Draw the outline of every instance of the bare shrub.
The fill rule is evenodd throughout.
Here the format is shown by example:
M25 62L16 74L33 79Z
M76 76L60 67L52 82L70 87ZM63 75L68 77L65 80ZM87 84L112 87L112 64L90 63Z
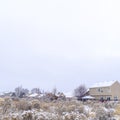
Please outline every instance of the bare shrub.
M115 115L120 115L120 104L116 106L115 111Z
M96 111L96 118L100 120L110 120L111 119L112 120L112 116L113 118L112 114L113 116L112 111L109 111L102 107L101 107L97 109L99 110Z
M16 104L16 108L19 110L31 110L32 108L32 104L31 103L26 101L26 100L23 99L21 100L17 103Z
M2 98L0 98L0 106L2 106L3 105L5 100Z
M4 100L3 107L3 114L4 114L9 111L9 110L11 106L12 100L8 97L7 96Z
M30 111L24 111L22 114L22 120L33 120L33 113Z
M65 114L62 119L65 120L87 120L87 118L84 114L80 114L75 112L70 112L72 113L65 113Z
M105 108L114 108L115 107L115 103L113 102L107 102L104 104Z
M84 113L84 106L82 105L83 106L79 106L77 110L79 113Z
M118 102L116 106L115 103L106 103L94 102L90 102L90 101L83 104L83 102L75 100L69 101L58 101L60 100L45 102L46 101L41 101L37 99L16 99L12 100L9 98L5 98L5 101L2 103L4 103L1 108L3 108L2 111L1 113L0 111L0 120L89 120L116 120L114 119L117 115L119 118L120 112L120 105ZM14 107L14 111L13 109Z
M32 107L32 108L39 109L40 109L40 101L38 100L33 100L31 101Z

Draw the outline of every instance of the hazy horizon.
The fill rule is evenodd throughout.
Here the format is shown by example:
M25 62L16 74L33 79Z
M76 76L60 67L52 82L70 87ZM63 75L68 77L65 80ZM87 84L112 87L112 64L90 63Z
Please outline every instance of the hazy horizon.
M79 0L43 0L28 0L24 1L22 0L18 1L14 0L7 0L5 1L0 1L0 57L1 55L0 64L0 91L7 91L12 90L16 87L21 85L25 88L31 89L35 87L38 87L45 90L51 90L55 87L60 91L68 92L73 90L81 84L85 84L88 87L92 85L93 83L103 81L120 80L120 46L120 13L119 15L120 7L119 8L120 2L119 0L114 1L112 0L85 0L87 1Z

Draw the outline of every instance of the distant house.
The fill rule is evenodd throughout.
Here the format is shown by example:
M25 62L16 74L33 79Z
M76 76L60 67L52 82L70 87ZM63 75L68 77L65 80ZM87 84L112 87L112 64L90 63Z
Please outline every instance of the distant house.
M107 82L103 82L94 84L89 90L91 91L89 91L91 96L95 97L97 99L114 100L120 100L120 83L117 81L111 81Z

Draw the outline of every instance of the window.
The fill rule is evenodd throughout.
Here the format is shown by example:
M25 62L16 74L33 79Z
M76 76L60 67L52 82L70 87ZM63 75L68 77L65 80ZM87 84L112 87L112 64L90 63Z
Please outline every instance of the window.
M103 92L102 88L98 88L98 92Z
M98 88L98 92L100 92L100 88Z

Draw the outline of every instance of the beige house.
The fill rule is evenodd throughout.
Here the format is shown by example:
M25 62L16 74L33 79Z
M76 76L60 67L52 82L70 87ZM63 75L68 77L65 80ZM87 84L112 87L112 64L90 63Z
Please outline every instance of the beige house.
M89 91L91 96L95 97L97 99L101 99L101 98L105 99L116 100L120 100L120 83L117 81L108 81L110 82L105 82L97 83L94 85L89 89L91 91Z

